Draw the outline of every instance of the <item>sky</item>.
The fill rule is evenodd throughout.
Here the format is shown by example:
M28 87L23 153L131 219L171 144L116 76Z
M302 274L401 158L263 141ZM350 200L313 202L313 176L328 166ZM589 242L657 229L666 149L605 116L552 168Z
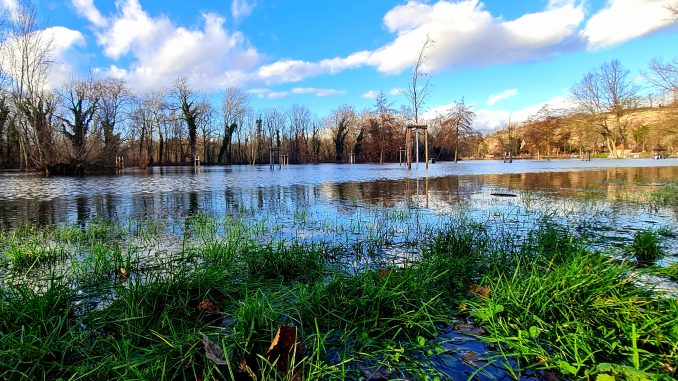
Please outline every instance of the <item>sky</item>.
M665 7L678 4L678 0L541 0L523 1L507 0L401 1L379 0L200 0L188 1L100 0L40 1L37 5L44 31L52 36L56 66L51 80L54 84L82 75L123 77L136 92L170 87L176 78L187 77L193 88L215 99L227 87L241 87L250 92L255 110L302 103L322 117L343 104L353 105L357 110L374 107L376 94L383 92L397 109L408 102L398 89L408 87L412 68L428 35L433 42L426 51L425 70L430 73L431 90L425 102L426 117L444 111L461 97L476 110L476 127L492 129L505 125L507 119L522 120L545 103L560 107L567 105L568 91L587 71L616 58L630 71L631 78L642 86L640 73L654 56L667 60L678 58L678 22ZM0 0L0 4L11 11L18 0Z

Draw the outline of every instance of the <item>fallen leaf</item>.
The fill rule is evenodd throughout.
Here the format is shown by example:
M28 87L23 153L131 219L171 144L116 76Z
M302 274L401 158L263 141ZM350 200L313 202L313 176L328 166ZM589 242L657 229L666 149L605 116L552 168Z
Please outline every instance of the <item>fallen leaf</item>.
M219 365L226 365L227 363L222 347L218 344L212 341L204 334L202 334L202 339L204 347L206 357L211 360L214 364Z
M277 365L278 373L282 376L288 375L290 370L292 370L294 380L302 380L301 370L297 365L302 359L300 338L296 327L284 326L280 326L267 352L267 359L271 362L277 361Z
M252 369L247 363L246 360L242 360L238 365L235 374L235 381L246 381L253 380L251 381L257 380L256 374Z
M382 268L378 270L378 274L380 277L384 277L384 278L389 276L393 271L392 269L388 269Z
M474 362L479 360L479 358L478 354L472 351L468 351L470 352L465 353L462 357L463 360L469 362Z
M217 306L214 305L214 303L207 299L203 299L198 305L198 310L202 313L209 315L220 315L220 311Z
M118 270L118 275L119 275L121 279L126 279L127 275L127 272L124 267L120 267Z
M467 295L470 297L477 296L475 295L482 297L489 297L491 290L492 289L488 286L484 287L479 285L473 284L467 287Z
M666 363L663 363L660 368L663 371L669 373L673 373L675 372L675 368L670 364Z

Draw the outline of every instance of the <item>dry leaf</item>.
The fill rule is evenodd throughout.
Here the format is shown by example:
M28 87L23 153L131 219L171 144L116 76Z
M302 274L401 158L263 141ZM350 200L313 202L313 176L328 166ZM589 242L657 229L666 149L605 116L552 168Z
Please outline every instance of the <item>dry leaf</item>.
M389 276L393 271L393 269L386 269L382 268L378 270L378 274L380 277L384 277L384 278Z
M249 381L250 380L257 380L257 375L247 363L246 360L242 360L238 365L235 374L235 380Z
M489 297L491 290L492 289L488 286L484 287L479 285L473 284L467 287L467 295L470 297L477 295L481 297Z
M302 380L301 369L296 366L302 359L300 338L296 327L280 326L267 352L267 359L271 362L277 361L277 367L279 374L283 376L288 374L291 368L293 373L293 380Z
M667 363L663 363L660 368L663 371L667 373L674 373L675 369L671 364Z
M217 306L214 305L214 303L207 299L203 299L198 305L198 310L202 313L210 315L220 315L220 311Z
M118 270L118 275L119 275L121 279L126 279L127 275L127 271L122 267L121 266Z
M202 334L202 339L204 347L206 357L211 360L214 364L219 365L226 365L227 363L222 347L218 344L212 341L204 334Z

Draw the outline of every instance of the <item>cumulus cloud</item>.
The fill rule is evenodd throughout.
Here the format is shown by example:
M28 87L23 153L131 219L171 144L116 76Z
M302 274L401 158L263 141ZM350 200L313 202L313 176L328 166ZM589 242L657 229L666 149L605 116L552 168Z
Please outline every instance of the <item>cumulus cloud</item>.
M103 17L99 11L94 5L93 0L71 0L72 4L75 8L77 12L88 20L92 24L97 27L105 27L107 24L107 20Z
M632 39L640 37L671 25L676 25L677 21L668 7L674 5L674 0L609 0L606 6L587 21L585 28L581 31L581 35L587 39L589 49L597 49L617 45Z
M556 4L552 3L544 10L523 15L513 20L505 20L491 15L478 0L468 0L453 2L441 0L433 4L425 4L413 1L397 6L387 13L383 20L389 31L398 34L394 41L373 52L368 64L376 66L379 71L386 73L400 73L414 63L424 41L429 36L434 42L428 53L427 63L431 71L449 67L483 66L516 62L553 56L578 45L577 28L584 19L584 12L581 5L575 5L573 1L562 1Z
M257 88L249 90L249 93L265 99L276 99L285 98L294 95L313 95L317 97L323 97L337 95L343 95L347 93L343 90L331 89L327 89L308 87L297 87L287 91L276 91L266 88Z
M41 44L44 49L49 49L49 56L52 63L52 67L48 74L46 85L51 88L56 88L64 82L74 77L76 69L72 64L80 58L75 48L81 46L85 46L85 37L81 32L60 26L56 26L33 32L35 35L33 41L38 44ZM19 41L9 38L4 44L0 45L0 56L5 57L0 62L3 70L11 76L20 74L20 59L13 53L20 49Z
M298 60L282 60L260 67L256 75L258 79L263 81L268 84L276 84L293 82L297 82L307 78L317 76L323 74L334 74L349 68L354 68L362 66L369 53L365 51L362 51L343 58L337 57L323 60L319 62L313 62Z
M151 16L141 6L138 0L122 0L116 3L116 13L105 17L100 14L91 0L72 0L76 10L88 20L94 28L98 44L102 47L105 55L115 60L131 56L133 62L126 68L121 68L115 65L101 71L106 74L118 77L124 76L132 85L142 89L154 88L171 83L176 77L187 77L194 86L203 90L211 90L231 86L242 86L251 76L251 70L261 59L259 53L249 45L242 32L225 30L225 18L213 13L202 13L202 25L197 28L188 28L177 25L165 16Z
M394 88L388 91L389 96L390 95L394 95L393 96L397 95L401 95L402 93L400 88Z
M318 97L321 97L337 95L343 95L347 93L342 90L333 89L311 88L313 87L305 88L301 88L297 87L292 89L292 94L312 94Z
M539 111L543 106L547 104L556 109L568 110L574 108L574 106L567 96L557 96L547 100L515 110L474 108L474 111L476 115L473 121L473 126L482 131L490 131L505 128L510 120L513 123L519 123L525 121L532 115ZM434 107L422 116L426 119L433 119L438 115L443 114L448 110L454 106L454 102L449 104L444 104Z
M102 15L91 0L70 0L76 10L91 23L104 54L116 61L131 58L131 64L123 68L112 65L107 69L110 75L123 75L139 87L152 87L168 83L178 76L188 77L194 85L205 91L219 87L252 85L266 87L301 81L311 77L338 73L348 69L371 67L384 74L399 74L415 63L423 43L428 37L434 42L427 51L426 70L434 71L455 68L479 67L546 59L574 50L609 46L653 32L671 23L663 6L673 0L609 0L606 6L586 22L585 0L549 0L543 9L511 18L491 14L480 0L440 0L434 1L414 0L395 6L384 15L383 24L392 35L391 41L373 50L360 50L348 55L312 61L292 57L262 64L263 58L240 31L226 29L224 17L213 13L204 13L202 26L189 28L178 25L166 16L151 16L143 9L138 0L117 0L114 14ZM249 15L256 4L255 0L231 0L231 14L236 21ZM398 95L400 91L393 89L387 94ZM16 0L0 0L8 4ZM496 98L490 105L504 98Z
M256 4L254 1L250 2L247 0L232 0L231 5L231 12L232 16L235 21L241 20L241 19L250 15L252 11Z
M363 98L366 99L375 99L379 96L379 92L380 91L370 90L360 96Z
M371 65L384 74L399 74L415 63L424 41L429 37L433 42L427 52L426 70L438 70L453 67L474 67L517 62L550 57L584 45L577 29L584 19L583 6L567 0L551 1L543 11L523 15L513 20L507 20L491 15L479 0L464 0L457 2L440 0L432 4L413 1L394 7L384 17L385 27L396 36L393 41L373 51L360 51L345 57L337 57L316 62L285 60L276 62L261 68L258 76L271 82L293 82L323 74L332 74L347 69Z
M487 106L492 106L499 101L508 99L517 95L518 91L514 88L512 89L508 89L503 91L499 93L490 95L486 103Z

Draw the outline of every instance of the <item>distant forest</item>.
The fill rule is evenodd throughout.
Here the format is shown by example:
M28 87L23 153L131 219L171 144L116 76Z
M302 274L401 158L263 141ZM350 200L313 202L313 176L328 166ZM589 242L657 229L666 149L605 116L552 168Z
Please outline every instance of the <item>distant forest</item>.
M180 165L200 160L204 164L268 164L270 148L277 148L289 157L289 163L347 162L352 155L356 162L397 162L405 141L405 127L409 124L427 124L430 157L440 160L499 157L507 152L539 158L578 155L586 151L611 157L626 157L655 150L673 152L678 151L678 58L668 61L653 59L638 77L643 79L642 88L619 61L611 61L589 71L570 90L571 109L560 110L546 104L524 122L507 125L499 131L483 132L474 127L474 110L462 98L444 113L427 120L422 119L430 75L421 70L426 50L426 42L412 73L412 84L402 90L411 105L395 109L385 94L379 94L372 108L359 111L349 105L341 105L328 115L318 116L302 103L285 108L253 110L251 94L244 88L226 88L218 96L203 94L195 90L187 78L178 78L165 88L138 94L122 79L89 77L70 81L55 89L47 86L47 78L54 65L50 57L51 43L37 31L35 10L25 1L17 17L0 19L0 69L0 169L40 170L49 173L79 173L111 170L124 161L125 166Z

